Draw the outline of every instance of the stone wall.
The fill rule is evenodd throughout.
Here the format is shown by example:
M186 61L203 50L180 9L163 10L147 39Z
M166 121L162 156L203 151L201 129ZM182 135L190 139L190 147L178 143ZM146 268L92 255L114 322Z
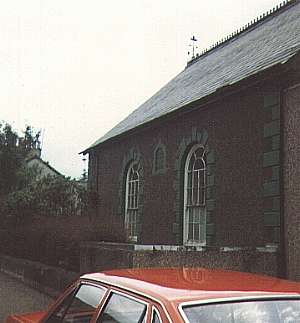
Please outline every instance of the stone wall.
M287 276L291 279L300 280L300 232L300 183L300 128L300 84L289 88L284 93L283 101L284 101L284 140L284 151L283 155L284 163L284 170L283 174L284 180L284 203L285 217L284 215L285 229L286 259L287 267Z
M94 242L86 242L81 245L80 254L81 252L81 272L90 272L106 270L118 268L153 267L193 267L216 268L264 274L275 276L279 276L278 267L278 253L273 249L227 249L223 249L213 248L196 251L184 249L180 246L159 246L124 244L117 244Z
M90 184L98 190L100 201L98 208L99 222L119 221L124 224L124 208L126 166L133 160L138 160L142 166L142 181L140 190L139 207L138 244L174 244L179 245L183 243L183 167L189 149L196 143L206 146L207 156L207 245L220 247L229 246L256 247L278 242L279 223L274 223L278 218L278 208L273 210L277 205L269 207L265 205L266 196L269 196L268 189L272 189L279 183L271 178L277 175L278 165L271 165L269 170L269 148L265 146L266 138L275 141L279 130L275 133L272 129L279 123L277 112L279 108L277 100L273 105L273 97L277 98L278 90L273 83L272 90L272 100L270 100L270 81L241 90L233 95L200 106L188 107L175 116L163 118L118 139L105 143L90 153ZM155 151L159 145L165 147L165 167L162 173L153 173L153 163ZM265 181L264 173L272 172L270 180ZM275 199L271 199L275 204L278 200L278 191Z
M47 294L52 297L56 297L58 295L70 285L79 275L78 273L70 272L63 269L45 265L40 263L27 260L23 259L15 258L8 256L0 255L0 271L9 275L42 292Z
M119 268L130 268L133 266L133 262L134 244L124 244L97 242L85 242L80 244L80 271L85 273L112 269Z

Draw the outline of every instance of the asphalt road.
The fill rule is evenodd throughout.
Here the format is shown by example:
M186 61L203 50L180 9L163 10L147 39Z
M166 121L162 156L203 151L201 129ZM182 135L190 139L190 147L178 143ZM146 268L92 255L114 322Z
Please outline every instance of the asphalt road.
M36 311L44 309L48 307L48 306L53 300L49 297L33 289L28 287L22 283L0 272L0 322L3 322L5 320L6 316L12 313L20 313Z

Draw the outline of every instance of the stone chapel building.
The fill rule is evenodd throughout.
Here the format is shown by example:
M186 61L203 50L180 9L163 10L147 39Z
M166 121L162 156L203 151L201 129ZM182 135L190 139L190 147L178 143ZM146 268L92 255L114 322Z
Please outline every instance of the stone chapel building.
M284 271L290 277L295 278L300 265L300 0L291 0L280 5L226 38L190 61L184 70L106 134L82 153L89 154L89 186L97 191L100 201L97 211L100 221L120 221L127 230L128 240L139 244L162 245L176 245L202 250L209 247L235 249L251 248L262 249L277 253Z

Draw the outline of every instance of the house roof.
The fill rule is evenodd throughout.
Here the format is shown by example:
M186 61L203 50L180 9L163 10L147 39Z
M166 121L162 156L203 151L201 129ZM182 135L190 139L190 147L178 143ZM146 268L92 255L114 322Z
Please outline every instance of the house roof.
M27 164L34 160L35 160L42 165L47 168L54 173L59 176L63 176L62 174L53 167L47 162L42 159L38 156L35 156L31 157L27 159L26 158L26 162Z
M287 62L292 57L300 51L300 0L292 0L277 7L232 35L223 42L218 43L212 48L195 59L180 73L149 99L87 149L84 153L107 140L120 135L138 126L142 125L179 109L183 109L188 104L203 98L223 87L232 85L252 75L278 64Z

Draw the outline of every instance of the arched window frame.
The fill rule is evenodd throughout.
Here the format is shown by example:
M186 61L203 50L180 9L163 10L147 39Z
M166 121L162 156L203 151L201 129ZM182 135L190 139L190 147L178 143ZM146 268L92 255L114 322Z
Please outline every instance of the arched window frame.
M137 232L139 205L139 197L140 181L139 166L138 162L134 161L130 163L130 164L127 170L126 178L125 201L125 227L128 233L128 237L130 241L137 242ZM132 170L137 176L136 180L130 178Z
M183 222L183 244L189 246L202 246L206 245L206 182L206 174L205 147L200 144L195 144L190 149L185 160L184 175L184 199ZM192 158L195 153L199 149L203 149L202 159L203 165L203 169L199 169L196 171L203 170L203 183L202 192L203 196L202 199L202 203L196 203L193 206L193 200L191 204L187 200L191 198L188 195L188 186L189 166ZM199 225L199 239L189 239L189 226L192 222L190 218L191 214L194 210L199 212L198 216L199 220L198 219L199 223L193 222L192 229L193 227L193 236L196 226ZM192 193L194 187L192 182L192 189ZM193 214L193 218L195 217Z
M155 149L154 151L153 160L153 168L152 170L153 174L162 174L165 172L166 168L166 149L164 145L160 143ZM158 157L161 157L159 161L158 158ZM158 155L161 154L160 156ZM160 166L162 167L157 167Z

